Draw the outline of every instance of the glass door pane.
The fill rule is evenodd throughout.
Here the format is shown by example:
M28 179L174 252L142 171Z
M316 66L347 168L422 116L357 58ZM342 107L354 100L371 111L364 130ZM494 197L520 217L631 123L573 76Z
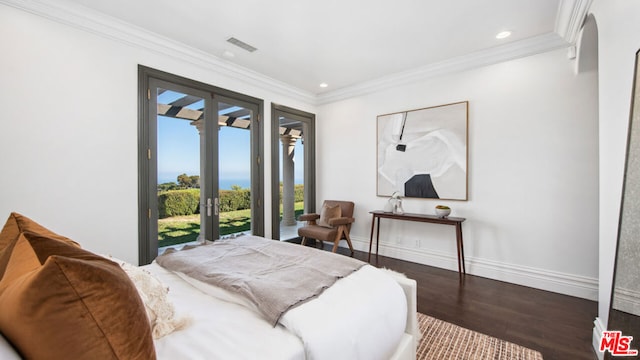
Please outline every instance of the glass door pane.
M279 116L280 149L279 153L280 163L280 179L279 184L280 190L280 239L285 240L298 237L297 230L304 223L297 221L298 216L304 212L305 204L304 193L304 153L305 149L304 144L304 133L305 123L285 116Z
M217 196L217 137L212 136L217 128L212 115L216 109L209 93L164 81L155 79L149 79L149 100L150 114L156 115L150 122L149 171L150 175L149 214L151 222L149 228L151 254L159 254L169 247L174 247L189 243L196 243L217 238L217 211L214 200Z
M316 115L277 104L272 104L272 196L274 200L272 204L272 238L282 240L292 240L299 239L297 229L305 224L297 220L302 213L315 212L315 132L314 125Z
M243 106L231 99L225 99L217 101L218 111L218 141L219 147L218 152L219 156L218 161L220 208L219 231L221 237L242 233L251 233L252 198L251 193L251 125L254 111Z
M179 92L161 88L157 88L157 152L158 232L158 246L161 252L165 247L198 242L201 238L202 215L200 205L203 201L201 197L201 154L201 133L204 110L204 99Z

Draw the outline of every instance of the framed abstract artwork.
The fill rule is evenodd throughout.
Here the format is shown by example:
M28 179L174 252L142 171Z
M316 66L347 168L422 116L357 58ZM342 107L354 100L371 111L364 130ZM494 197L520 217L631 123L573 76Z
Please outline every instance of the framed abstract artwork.
M377 116L377 196L391 196L395 192L404 197L456 200L467 200L468 116L468 101L467 101Z

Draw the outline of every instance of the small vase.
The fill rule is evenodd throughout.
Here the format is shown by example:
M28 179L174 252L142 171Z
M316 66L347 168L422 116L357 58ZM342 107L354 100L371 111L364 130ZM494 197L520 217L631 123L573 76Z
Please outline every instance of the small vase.
M395 204L393 208L393 213L396 214L404 214L404 211L402 205L402 200L399 198L397 198Z

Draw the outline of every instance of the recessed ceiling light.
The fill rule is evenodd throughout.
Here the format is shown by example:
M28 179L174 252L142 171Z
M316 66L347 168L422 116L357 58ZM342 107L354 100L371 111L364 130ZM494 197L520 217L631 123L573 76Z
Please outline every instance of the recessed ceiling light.
M328 84L323 82L323 84L322 82L319 86L322 88L324 88L328 87Z
M223 56L226 58L231 59L235 57L235 54L232 52L228 50L226 50L223 52Z
M496 36L495 35L496 39L503 39L508 37L512 34L511 33L510 31L503 31L499 33Z

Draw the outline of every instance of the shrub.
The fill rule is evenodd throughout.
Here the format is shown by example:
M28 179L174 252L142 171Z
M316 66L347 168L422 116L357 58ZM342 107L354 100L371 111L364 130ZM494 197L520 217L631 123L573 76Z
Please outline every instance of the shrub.
M236 189L234 190L220 190L219 194L220 196L220 212L226 212L238 210L251 209L251 195L249 189Z
M304 200L304 185L302 184L296 184L298 185L294 185L294 202L303 202ZM282 203L283 191L283 186L282 182L280 182L279 193L280 198L280 202Z
M200 189L186 189L184 190L172 190L160 193L158 196L158 204L159 218L164 218L183 215L190 215L199 213Z
M299 185L295 185L294 190L294 196L295 202L300 202L304 201L304 185L300 184Z
M200 189L182 189L178 190L159 191L158 195L158 200L159 218L166 218L176 216L198 214L200 207ZM237 188L233 190L220 190L219 194L220 198L220 212L225 212L248 209L251 209L251 194L249 189L243 189ZM295 202L302 202L304 199L304 185L295 185ZM280 196L282 196L282 185L280 188Z
M171 190L175 190L180 189L179 185L177 183L173 182L168 182L166 183L158 184L158 193L159 193Z

